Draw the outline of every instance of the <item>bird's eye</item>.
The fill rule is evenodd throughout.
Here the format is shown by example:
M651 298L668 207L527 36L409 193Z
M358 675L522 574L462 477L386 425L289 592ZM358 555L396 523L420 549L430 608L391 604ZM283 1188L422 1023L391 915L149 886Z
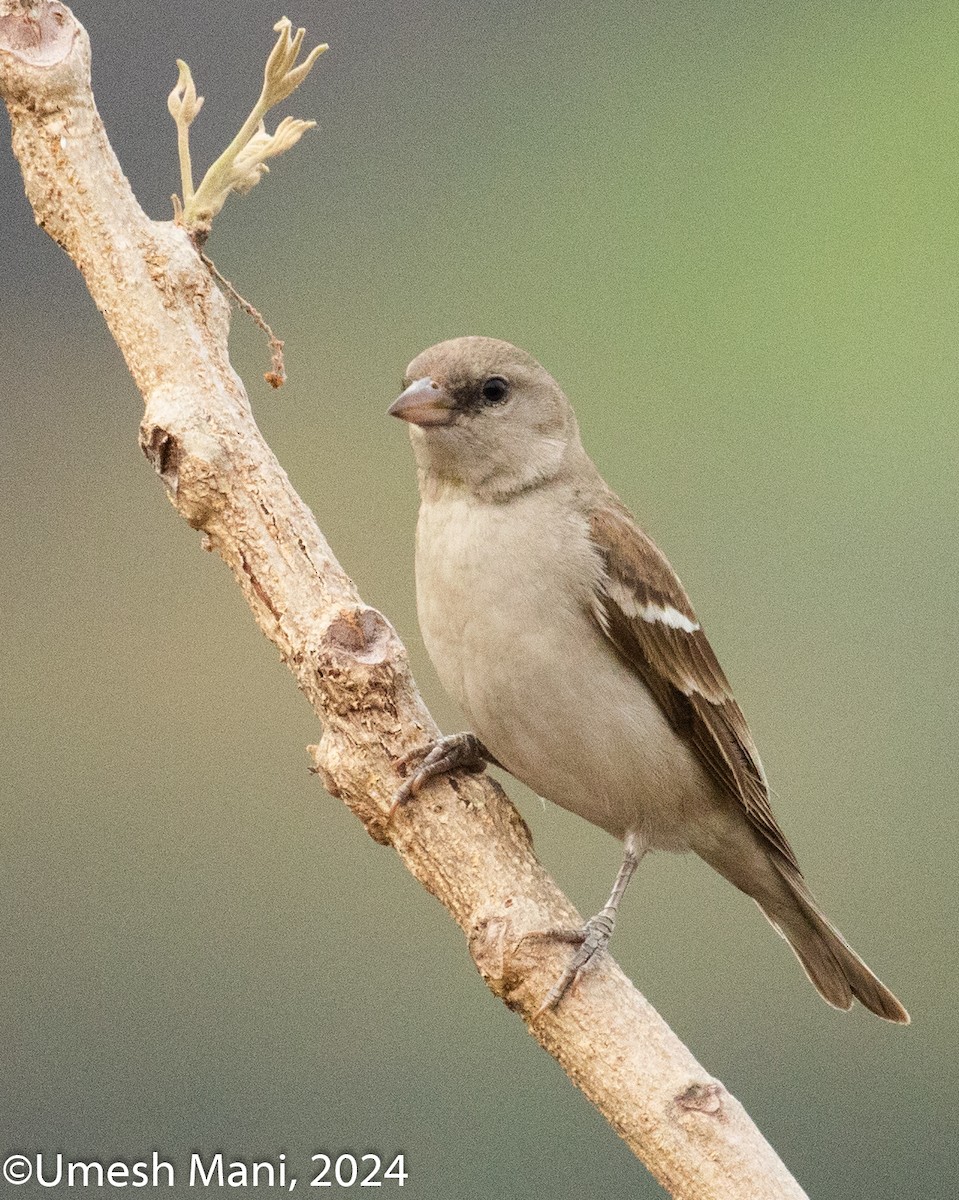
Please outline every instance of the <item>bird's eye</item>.
M481 394L485 404L492 405L503 403L507 397L509 386L508 381L501 376L494 376L487 379L482 385Z

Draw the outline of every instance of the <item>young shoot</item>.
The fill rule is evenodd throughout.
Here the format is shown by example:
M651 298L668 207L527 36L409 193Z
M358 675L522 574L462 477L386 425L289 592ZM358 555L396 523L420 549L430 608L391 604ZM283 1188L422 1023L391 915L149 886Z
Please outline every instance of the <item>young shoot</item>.
M293 32L290 20L284 16L274 27L278 37L265 65L263 86L258 100L235 138L205 174L198 187L194 188L188 130L205 102L197 93L190 69L184 61L178 60L179 78L168 99L168 108L176 124L181 177L182 198L173 196L175 219L202 244L208 235L213 218L220 212L230 192L247 193L268 171L267 160L288 151L316 122L289 117L282 119L272 134L267 132L263 119L270 110L289 96L305 79L319 56L329 48L325 43L316 47L297 65L305 33L302 27Z

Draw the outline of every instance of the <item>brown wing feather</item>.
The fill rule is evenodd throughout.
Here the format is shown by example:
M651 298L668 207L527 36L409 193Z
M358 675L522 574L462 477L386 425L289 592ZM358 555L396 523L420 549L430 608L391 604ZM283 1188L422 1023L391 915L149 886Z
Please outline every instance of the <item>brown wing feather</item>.
M596 616L611 641L643 678L677 732L686 737L718 784L741 804L750 822L797 872L799 868L794 853L772 814L764 771L743 714L735 700L728 681L699 623L682 584L658 547L636 524L627 510L612 498L590 514L591 536L603 560L605 574L597 600ZM673 623L643 618L643 611L674 611Z

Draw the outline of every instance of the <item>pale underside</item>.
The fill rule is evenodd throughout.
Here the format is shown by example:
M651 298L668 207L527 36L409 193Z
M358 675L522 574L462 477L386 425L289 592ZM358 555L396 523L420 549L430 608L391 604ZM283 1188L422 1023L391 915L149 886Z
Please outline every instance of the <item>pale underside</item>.
M690 830L706 831L716 820L717 787L692 749L671 728L658 702L605 635L596 616L594 583L603 571L584 521L570 505L568 517L559 525L549 516L557 511L539 488L503 504L477 504L455 488L447 488L421 510L417 539L417 594L423 637L445 689L458 701L472 729L510 772L541 796L580 815L620 839L633 831L646 848L702 850L689 842ZM503 563L516 564L505 596ZM567 579L556 580L559 569L567 571Z

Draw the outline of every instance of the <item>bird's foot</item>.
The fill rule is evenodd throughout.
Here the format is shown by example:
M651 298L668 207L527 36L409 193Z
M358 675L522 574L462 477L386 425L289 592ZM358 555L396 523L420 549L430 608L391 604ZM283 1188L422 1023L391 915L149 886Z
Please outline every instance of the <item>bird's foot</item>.
M550 990L542 1004L534 1016L534 1020L556 1007L569 989L577 980L596 955L606 948L612 935L615 923L615 911L605 907L598 914L588 920L582 929L574 931L566 930L546 931L535 936L549 937L578 944L578 948L563 973Z
M455 770L462 770L472 773L481 773L489 762L495 761L477 737L473 733L466 732L443 737L425 747L421 747L404 756L397 765L402 772L419 758L419 765L400 787L395 791L387 819L391 821L397 809L416 796L431 779Z

